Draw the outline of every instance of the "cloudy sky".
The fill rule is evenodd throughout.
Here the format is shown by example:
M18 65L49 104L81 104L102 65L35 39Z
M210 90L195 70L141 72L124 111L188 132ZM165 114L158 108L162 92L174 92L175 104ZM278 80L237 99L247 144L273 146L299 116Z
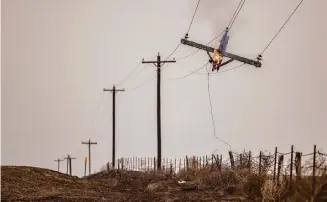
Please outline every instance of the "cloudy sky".
M87 146L80 143L90 138L99 144L92 147L92 173L111 159L112 111L112 96L110 92L101 92L104 87L109 88L121 82L143 58L150 61L159 51L163 58L168 56L186 32L198 0L140 0L136 1L128 0L113 1L105 0L88 1L84 0L2 0L1 64L2 110L1 160L3 165L27 165L57 169L54 159L64 157L68 153L77 158L73 163L74 174L83 175L83 160L87 153ZM235 151L246 149L256 153L262 150L273 151L276 145L281 152L288 152L292 143L296 150L309 153L315 143L318 147L327 149L327 115L326 66L327 28L325 23L327 0L313 0L304 2L280 34L263 55L262 68L255 68L248 65L210 77L212 104L217 136L230 144ZM206 155L216 150L226 156L229 147L214 137L209 103L205 70L184 79L172 80L204 65L208 60L207 53L200 51L190 57L165 66L162 75L162 137L163 157L178 158L188 155ZM156 79L156 68L152 65L142 65L118 87L127 89L117 94L117 157L141 156L156 156ZM264 48L298 4L299 0L247 0L230 32L229 52L254 59ZM238 4L239 0L203 0L200 4L189 34L191 40L201 43L206 43L216 36L226 27ZM197 49L183 45L172 56L178 58L191 53ZM223 68L230 69L240 63L234 62ZM218 40L213 45L218 46Z

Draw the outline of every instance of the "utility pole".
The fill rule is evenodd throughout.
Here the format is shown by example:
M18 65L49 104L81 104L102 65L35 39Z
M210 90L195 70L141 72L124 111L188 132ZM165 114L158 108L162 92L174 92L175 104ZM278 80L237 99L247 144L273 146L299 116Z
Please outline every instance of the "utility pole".
M60 162L63 161L64 161L64 160L57 158L59 159L53 160L58 163L58 172L60 172Z
M67 174L73 175L72 174L72 165L71 161L73 158L73 160L77 158L73 157L72 157L68 154L66 158L63 158L67 160Z
M157 160L158 158L157 169L160 170L161 170L161 97L161 91L160 93L161 87L161 68L162 64L167 63L174 63L177 61L173 60L166 60L162 61L160 55L160 53L158 53L156 61L144 61L144 58L142 62L143 63L150 63L154 64L157 68Z
M252 65L256 67L261 67L262 63L261 65L262 56L260 55L254 60L243 57L230 53L226 52L226 48L228 43L229 36L228 35L229 30L230 29L226 28L225 33L222 38L219 48L217 49L188 40L188 35L185 35L185 39L181 39L181 43L192 47L206 51L210 59L209 62L213 62L214 66L217 66L216 69L220 67L229 63L235 60L247 64ZM221 64L223 56L229 58L229 60ZM214 63L215 59L221 60L219 64ZM213 57L208 53L214 53L214 57Z
M91 142L90 138L88 142L82 142L82 144L87 144L88 145L89 155L89 176L91 173L91 145L93 144L97 144L97 142Z
M72 161L71 160L77 159L74 157L70 157L69 161L70 169L69 167L70 173L71 177L72 175Z
M116 89L115 85L114 84L112 89L105 89L104 87L103 91L108 91L112 92L112 109L113 107L112 112L112 165L114 169L115 167L115 154L116 148L115 137L116 139L115 132L115 121L116 123L115 116L115 105L116 93L120 91L126 91L123 89Z
M69 162L70 157L68 153L66 158L64 158L67 162L67 169L66 174L68 175L69 174L69 170L70 160Z

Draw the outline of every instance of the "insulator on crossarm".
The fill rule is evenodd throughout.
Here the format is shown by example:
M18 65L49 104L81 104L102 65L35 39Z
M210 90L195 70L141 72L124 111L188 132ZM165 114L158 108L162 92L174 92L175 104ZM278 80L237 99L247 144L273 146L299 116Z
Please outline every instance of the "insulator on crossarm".
M187 39L189 38L188 33L186 33L184 38Z

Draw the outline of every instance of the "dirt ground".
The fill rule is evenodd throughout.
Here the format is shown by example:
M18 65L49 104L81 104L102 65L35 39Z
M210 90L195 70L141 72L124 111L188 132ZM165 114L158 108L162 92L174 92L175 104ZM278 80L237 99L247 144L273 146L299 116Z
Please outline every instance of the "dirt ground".
M147 173L132 171L117 171L119 170L106 171L92 175L84 179L50 170L40 168L21 166L1 166L1 201L86 201L156 201L160 202L195 201L250 201L240 197L227 196L216 190L211 190L205 187L201 187L195 184L188 184L188 188L177 183L177 179L164 175L158 175Z

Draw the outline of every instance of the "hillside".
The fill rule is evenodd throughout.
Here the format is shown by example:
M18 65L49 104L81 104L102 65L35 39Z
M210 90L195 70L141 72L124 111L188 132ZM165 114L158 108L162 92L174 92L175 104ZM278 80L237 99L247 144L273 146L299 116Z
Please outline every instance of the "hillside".
M18 166L1 166L1 197L2 201L91 201L216 201L228 201L222 198L222 194L218 191L202 189L192 189L191 191L183 190L176 180L164 175L156 175L148 173L144 173L133 171L106 171L92 175L84 179L70 176L54 171L46 169L32 167ZM228 197L230 201L240 201L239 198Z

